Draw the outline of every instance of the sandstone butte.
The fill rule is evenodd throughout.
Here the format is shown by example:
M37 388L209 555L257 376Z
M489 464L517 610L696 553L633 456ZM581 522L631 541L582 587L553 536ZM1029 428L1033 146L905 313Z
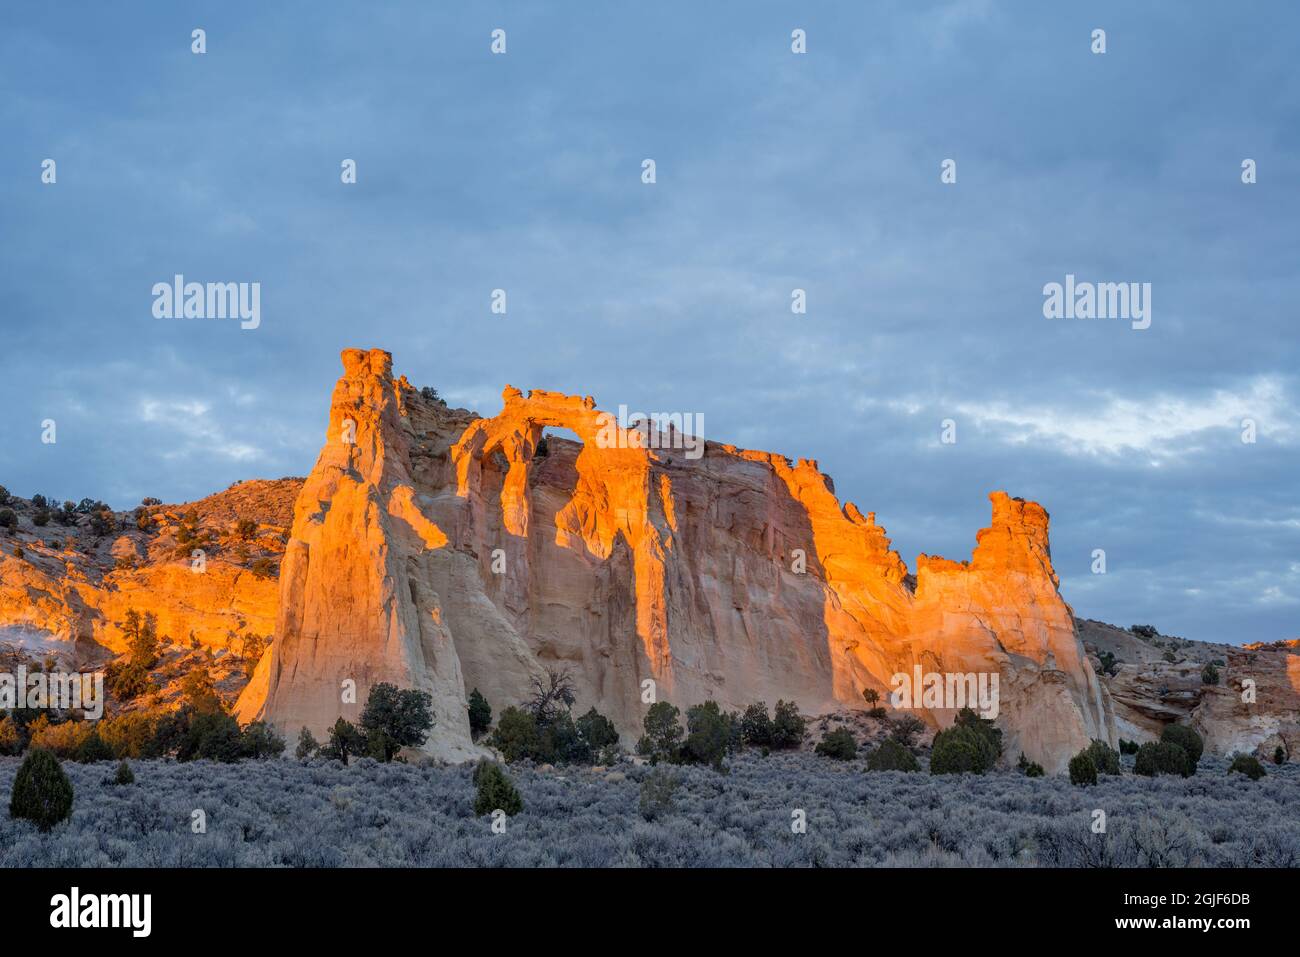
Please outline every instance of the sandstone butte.
M1150 741L1171 720L1193 724L1216 752L1275 747L1300 756L1300 655L1282 645L1255 650L1187 642L1188 655L1224 660L1225 680L1217 688L1200 684L1200 661L1170 664L1128 632L1073 617L1049 558L1048 515L1040 505L993 491L990 526L978 532L972 558L962 562L921 555L912 576L873 515L839 502L817 463L707 441L701 458L673 448L641 448L636 434L614 443L592 398L505 387L503 411L489 419L426 397L393 372L387 351L348 349L332 397L325 446L306 481L248 482L196 504L219 522L255 509L264 553L280 558L279 582L218 559L199 577L177 559L145 553L141 566L96 576L65 555L0 556L0 623L121 651L120 617L128 606L156 612L161 631L189 629L199 643L226 648L237 629L275 636L235 704L239 720L268 719L291 741L304 726L320 739L339 716L356 721L362 705L341 700L344 681L355 681L358 703L378 681L430 692L437 724L423 751L438 758L461 761L484 753L471 739L465 706L468 690L477 686L497 711L528 699L532 678L548 668L570 671L581 711L594 705L634 741L646 711L642 689L650 678L658 698L683 707L712 698L730 710L758 701L794 700L806 715L865 708L864 688L888 698L895 673L998 673L1006 760L1024 754L1054 773L1093 739ZM953 710L917 711L932 728L952 723ZM1114 675L1102 673L1098 655L1109 650L1123 661ZM1260 685L1257 703L1239 700L1243 677ZM164 530L189 506L164 509L156 518ZM546 435L547 428L571 430L581 441ZM114 547L145 550L126 535ZM297 489L291 520L282 505Z

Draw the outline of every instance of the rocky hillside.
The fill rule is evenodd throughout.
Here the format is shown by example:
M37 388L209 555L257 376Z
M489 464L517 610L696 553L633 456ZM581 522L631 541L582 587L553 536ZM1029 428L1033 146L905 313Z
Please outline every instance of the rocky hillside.
M730 710L758 701L794 700L805 714L841 716L867 707L864 690L887 700L895 673L996 674L1006 750L1057 770L1091 739L1148 741L1172 720L1197 725L1212 750L1296 751L1300 653L1283 645L1247 649L1193 642L1076 619L1060 594L1050 557L1047 513L1041 506L994 491L990 519L966 562L922 555L910 570L873 514L841 501L817 463L708 441L697 458L663 435L613 428L591 398L505 388L502 412L488 419L454 408L393 374L388 353L346 349L320 457L306 480L248 481L194 503L167 506L149 499L131 513L12 498L12 529L0 514L0 652L60 656L77 667L96 666L125 648L123 625L128 609L153 614L165 647L164 702L189 664L207 663L227 699L242 689L236 712L243 722L265 717L291 739L305 726L320 738L339 715L355 720L369 687L381 680L430 692L438 722L425 750L449 760L475 756L463 702L477 686L498 709L528 698L532 678L549 668L571 673L581 711L594 705L633 740L652 696L684 707L711 698ZM918 711L932 731L953 721L952 707ZM245 687L247 654L270 642Z

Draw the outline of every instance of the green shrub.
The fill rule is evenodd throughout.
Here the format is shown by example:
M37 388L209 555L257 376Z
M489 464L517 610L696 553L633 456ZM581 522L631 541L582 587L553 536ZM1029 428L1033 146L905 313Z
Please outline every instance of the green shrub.
M1137 754L1134 770L1136 774L1151 777L1162 774L1178 774L1185 777L1190 776L1195 767L1190 764L1189 754L1177 744L1163 741L1159 743L1149 742L1141 745Z
M893 738L886 738L879 746L869 752L866 759L866 767L868 771L891 771L914 772L919 770L918 762L912 752L899 741Z
M1265 776L1265 769L1258 759L1250 755L1239 754L1233 759L1228 773L1241 773L1249 777L1252 781L1256 781Z
M134 783L135 779L134 773L126 761L122 760L117 767L114 778L114 783L118 785L129 785Z
M1121 774L1119 754L1108 746L1106 742L1094 739L1087 750L1096 770L1099 774L1112 775L1117 775Z
M474 688L467 701L468 716L472 737L476 738L487 730L491 724L492 711L488 702L478 689Z
M115 757L112 749L108 746L96 731L92 730L90 734L86 736L78 746L72 759L79 763L92 763L111 760Z
M492 746L501 752L503 759L509 763L524 759L536 759L541 750L542 741L536 720L531 713L511 705L502 713L490 740Z
M241 756L255 759L277 757L285 751L286 741L271 726L262 721L252 721L242 731Z
M950 728L938 733L935 737L931 753L930 774L965 773L983 774L993 767L998 757L998 753L991 741L991 736L977 728L961 724L956 724Z
M1182 725L1169 725L1164 728L1161 737L1161 741L1179 746L1186 752L1189 760L1188 773L1193 774L1203 753L1203 741L1199 734L1189 727Z
M844 728L838 728L825 734L815 748L815 752L820 755L839 760L850 760L857 756L857 744L851 732Z
M604 764L611 764L619 758L619 733L611 721L593 708L576 720L577 730L588 747L592 758Z
M360 729L366 735L372 755L383 762L390 762L402 747L417 747L425 742L434 723L434 718L431 711L432 697L428 692L412 689L399 689L391 683L382 682L372 686L360 719Z
M904 714L897 720L893 722L890 731L890 736L905 747L911 747L917 735L923 732L926 726L919 718L911 714Z
M1035 762L1030 762L1022 752L1019 757L1017 764L1017 769L1027 777L1040 777L1044 776L1044 770L1042 766Z
M674 805L674 794L680 784L680 777L663 767L658 767L651 771L641 783L639 797L639 810L644 820L651 821L671 811Z
M0 525L10 529L16 528L18 520L14 510L7 508L0 508Z
M678 753L681 763L694 763L709 764L715 769L720 769L731 742L731 722L728 715L723 714L715 701L706 701L687 710L687 735Z
M54 755L43 748L33 748L23 761L16 774L11 795L10 818L33 821L42 832L48 832L58 823L69 818L72 810L74 794L71 783Z
M204 759L233 764L244 755L244 750L240 727L234 717L222 712L196 712L189 715L189 721L179 745L176 756L179 762Z
M740 729L743 742L747 745L758 747L771 746L773 727L765 702L757 702L747 707L740 720Z
M1273 758L1275 765L1281 765L1285 763L1286 759L1286 752L1283 746L1280 745L1276 747Z
M1201 676L1203 684L1210 685L1219 685L1220 674L1215 665L1211 662L1206 664L1202 670Z
M523 809L522 799L513 784L498 763L483 758L476 767L473 776L473 781L477 788L474 810L478 817L500 810L512 817Z
M350 764L350 757L363 755L367 752L368 744L366 738L358 728L340 716L329 730L327 743L320 748L320 755L325 758L341 760L345 765Z
M295 750L295 757L300 760L305 760L320 750L320 745L308 728L304 726L300 731L297 744Z
M1072 784L1079 786L1096 785L1098 772L1088 749L1080 752L1071 759L1068 766L1070 780Z
M678 708L665 701L661 701L651 705L643 721L644 733L637 746L637 752L650 758L653 763L663 760L673 760L677 752L683 732L678 720L680 713Z
M806 735L806 722L800 714L795 703L778 700L775 707L772 730L771 746L780 749L794 749L801 745Z
M1119 749L1121 754L1127 754L1134 755L1138 753L1139 745L1135 742L1126 740L1121 738L1119 742Z

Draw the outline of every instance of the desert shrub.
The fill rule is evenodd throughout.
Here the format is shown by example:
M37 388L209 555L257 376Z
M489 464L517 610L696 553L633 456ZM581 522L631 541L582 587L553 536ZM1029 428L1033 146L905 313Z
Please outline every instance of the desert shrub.
M1068 767L1070 780L1073 785L1079 786L1096 785L1098 772L1089 750L1085 749L1070 759Z
M1286 752L1283 746L1279 745L1275 749L1273 758L1275 765L1281 765L1285 763L1286 759Z
M1108 746L1106 742L1094 739L1087 750L1096 770L1099 774L1112 775L1119 775L1121 771L1119 754Z
M399 689L389 683L379 683L372 687L360 719L360 726L370 742L373 757L388 763L401 748L418 746L424 743L435 721L431 711L432 697L430 693L412 689Z
M93 732L94 726L88 721L63 721L56 723L50 722L47 716L42 714L28 726L29 742L30 747L49 751L58 758L69 759L74 757L83 743Z
M1194 773L1203 753L1204 744L1199 734L1189 727L1175 724L1166 726L1162 732L1161 741L1179 746L1187 753L1189 761L1189 773Z
M887 720L888 710L882 706L878 706L869 709L865 712L867 716L875 720Z
M0 755L16 755L20 753L24 745L23 738L17 724L11 715L5 715L0 721Z
M773 730L772 721L765 702L756 702L746 708L740 720L740 732L744 744L756 747L763 747L771 745Z
M1220 674L1218 669L1213 662L1206 664L1202 670L1201 676L1203 684L1208 685L1218 685L1220 680Z
M1139 637L1150 641L1160 635L1155 627L1148 625L1133 625L1129 630Z
M1166 650L1161 657L1168 663L1176 663L1177 657L1174 651L1170 650Z
M48 501L44 495L37 493L32 496L31 502L34 507L39 509L44 508L48 505Z
M149 715L138 711L99 720L96 731L113 752L114 757L139 759L150 755L157 730L157 720Z
M250 540L256 535L258 528L258 523L250 519L239 519L236 525L235 533L242 540Z
M707 764L716 769L721 768L731 740L731 723L728 716L723 714L715 701L707 701L688 709L686 717L687 723L687 735L677 755L680 762Z
M244 746L239 726L234 717L222 712L194 712L188 716L188 725L176 753L177 760L182 762L200 759L206 759L229 763L237 761L244 756Z
M325 758L339 760L348 765L351 757L366 754L368 743L366 737L358 728L340 716L330 729L327 742L320 750L320 755Z
M638 742L637 749L638 753L650 758L653 764L663 760L673 760L678 750L683 733L679 720L680 713L678 708L665 701L659 701L650 706L643 721L644 734Z
M16 775L11 793L10 818L33 821L42 832L48 832L58 823L70 818L74 797L73 788L66 774L60 766L58 760L51 752L39 747L31 750L23 761Z
M13 529L17 526L18 522L17 516L13 510L8 508L0 508L0 525L9 529Z
M897 720L893 722L890 731L890 736L909 749L914 743L916 736L925 730L925 724L913 714L904 714Z
M886 738L880 745L868 753L866 761L867 771L893 771L914 772L919 770L918 762L912 752L898 740L893 738Z
M38 508L33 517L33 524L39 527L47 527L51 517L50 511L44 508Z
M89 526L94 534L101 537L112 533L116 527L116 522L112 512L106 508L90 513Z
M1149 742L1142 745L1137 754L1134 770L1136 774L1151 777L1163 774L1177 774L1188 778L1192 773L1189 756L1183 748L1176 744L1163 741L1159 743Z
M250 566L250 570L254 576L263 579L271 577L276 573L276 566L272 559L265 557L260 557L253 562Z
M592 758L604 764L611 764L619 758L619 734L612 721L599 713L593 707L576 721L577 730L590 749Z
M154 686L148 668L134 660L111 662L105 669L105 684L109 691L116 697L124 701L132 700L153 690Z
M1022 751L1019 757L1017 764L1017 769L1027 777L1040 777L1044 776L1044 770L1042 766L1036 762L1029 761Z
M966 727L977 733L986 743L988 750L992 752L994 762L1002 754L1002 732L992 720L981 718L975 711L968 707L963 707L958 712L955 718L955 726Z
M93 763L112 760L115 756L111 747L102 739L97 730L93 729L82 739L73 756L73 760L79 763Z
M1250 755L1238 754L1234 758L1229 768L1229 773L1237 772L1245 775L1255 782L1266 775L1265 769L1258 759Z
M295 751L295 757L300 760L304 760L309 758L320 750L320 745L308 728L304 726L300 731Z
M981 775L993 767L998 755L989 735L970 725L956 724L935 736L931 754L930 770L932 775L969 772Z
M1114 676L1118 670L1119 662L1116 657L1112 652L1107 651L1099 654L1099 673Z
M285 751L286 741L272 727L262 721L252 721L243 729L241 744L241 756L254 759L277 757Z
M530 700L524 705L524 709L533 715L540 727L548 724L560 714L570 709L576 700L572 677L567 670L556 670L547 668L542 676L535 675L531 678L532 692Z
M537 759L542 750L542 738L533 714L512 706L505 709L498 720L497 726L490 738L491 745L499 751L506 762L511 763L524 759Z
M1121 738L1119 742L1119 749L1121 754L1127 754L1134 755L1138 753L1139 745L1135 742L1126 740Z
M782 749L798 748L802 743L806 735L806 722L800 714L795 703L778 700L774 710L771 747Z
M545 725L539 722L538 729L541 743L538 752L533 756L535 760L552 763L575 764L590 764L592 759L592 749L580 732L568 709L557 712Z
M475 815L480 816L500 810L511 816L519 813L523 808L522 800L517 790L498 763L484 759L477 765L473 776L477 791L474 807Z
M115 784L124 786L125 785L133 784L135 780L134 774L128 763L124 759L117 766L113 780Z
M469 696L467 704L468 716L472 736L476 738L487 730L491 724L492 711L488 701L475 687Z
M839 728L826 733L816 747L815 753L838 760L850 760L857 756L857 744L851 732L845 728Z
M674 796L681 783L680 777L666 768L657 767L646 776L640 785L638 806L639 812L645 820L652 821L671 811L674 806Z

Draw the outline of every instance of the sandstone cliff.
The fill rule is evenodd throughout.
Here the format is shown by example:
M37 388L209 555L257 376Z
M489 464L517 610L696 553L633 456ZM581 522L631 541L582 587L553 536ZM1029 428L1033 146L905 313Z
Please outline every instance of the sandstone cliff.
M468 688L479 687L498 708L525 699L530 678L546 667L565 667L575 676L580 708L595 706L632 737L644 716L643 689L652 680L657 697L685 705L711 698L732 709L757 700L793 699L808 713L864 706L862 691L874 687L887 699L894 673L996 672L1001 678L1001 718L1009 755L1024 754L1055 770L1093 737L1114 741L1110 701L1085 655L1050 561L1045 510L996 491L990 527L981 531L969 563L922 556L914 579L873 517L839 501L816 463L709 442L698 459L630 430L614 439L591 398L506 388L502 413L486 420L426 398L392 373L387 352L347 350L332 402L326 445L299 495L281 574L276 640L239 704L240 718L266 717L292 737L304 725L319 737L338 715L355 718L360 706L343 697L352 681L358 703L377 680L430 691L438 722L427 750L450 759L473 755L463 703ZM951 722L951 708L921 712L933 725ZM580 442L549 436L540 454L546 428L570 430Z

